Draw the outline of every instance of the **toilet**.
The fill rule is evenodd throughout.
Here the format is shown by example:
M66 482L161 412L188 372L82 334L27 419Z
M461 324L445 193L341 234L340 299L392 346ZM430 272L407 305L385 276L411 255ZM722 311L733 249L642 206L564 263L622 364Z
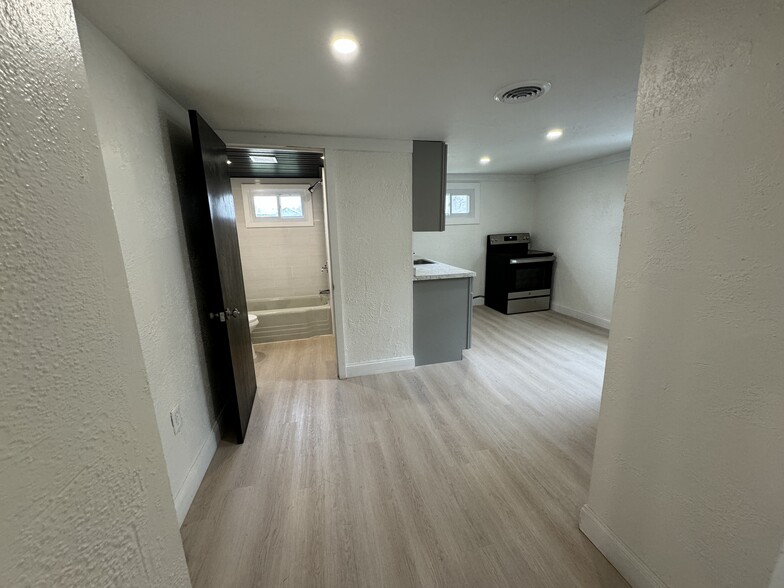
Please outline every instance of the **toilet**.
M251 334L257 325L258 327L259 321L258 316L253 314L248 314L249 327ZM257 355L255 351L252 346L253 354L253 358L256 359Z

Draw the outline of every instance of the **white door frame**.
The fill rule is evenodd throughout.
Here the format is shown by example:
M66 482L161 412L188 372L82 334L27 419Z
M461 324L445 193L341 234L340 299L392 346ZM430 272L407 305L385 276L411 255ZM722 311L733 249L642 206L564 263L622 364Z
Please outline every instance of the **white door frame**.
M327 188L328 176L325 149L311 146L297 146L273 144L268 143L226 142L227 148L281 149L320 153L324 156L324 166L322 170L322 188L326 205L325 212L326 226L327 262L329 275L331 316L335 338L338 377L343 380L346 376L344 333L342 318L343 314L342 290L340 288L337 236L336 208ZM224 133L219 133L222 137Z

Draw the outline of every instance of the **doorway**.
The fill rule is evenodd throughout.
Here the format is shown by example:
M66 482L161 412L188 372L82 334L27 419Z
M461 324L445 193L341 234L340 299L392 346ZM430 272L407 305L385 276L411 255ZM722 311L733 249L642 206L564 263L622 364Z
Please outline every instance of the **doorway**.
M239 245L255 368L259 385L277 380L302 379L334 379L338 376L330 256L326 180L324 172L325 154L321 149L302 149L261 146L229 146L227 150Z

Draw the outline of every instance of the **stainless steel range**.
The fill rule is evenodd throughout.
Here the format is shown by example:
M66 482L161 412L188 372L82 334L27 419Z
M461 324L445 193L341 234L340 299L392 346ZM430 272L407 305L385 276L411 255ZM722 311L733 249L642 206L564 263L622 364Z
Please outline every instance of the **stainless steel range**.
M550 301L555 255L551 252L529 249L530 233L488 234L487 241L485 299L486 305L502 313L509 314L546 310L550 309Z

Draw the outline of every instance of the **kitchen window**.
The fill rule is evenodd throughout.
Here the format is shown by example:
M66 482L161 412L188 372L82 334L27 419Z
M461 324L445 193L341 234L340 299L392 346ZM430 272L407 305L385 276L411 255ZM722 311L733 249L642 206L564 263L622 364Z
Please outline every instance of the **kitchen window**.
M249 228L270 227L290 227L313 226L312 201L307 185L293 184L272 185L266 184L242 184L242 193L244 206L245 226Z
M470 224L479 224L479 218L480 185L476 183L447 183L445 207L446 225Z

